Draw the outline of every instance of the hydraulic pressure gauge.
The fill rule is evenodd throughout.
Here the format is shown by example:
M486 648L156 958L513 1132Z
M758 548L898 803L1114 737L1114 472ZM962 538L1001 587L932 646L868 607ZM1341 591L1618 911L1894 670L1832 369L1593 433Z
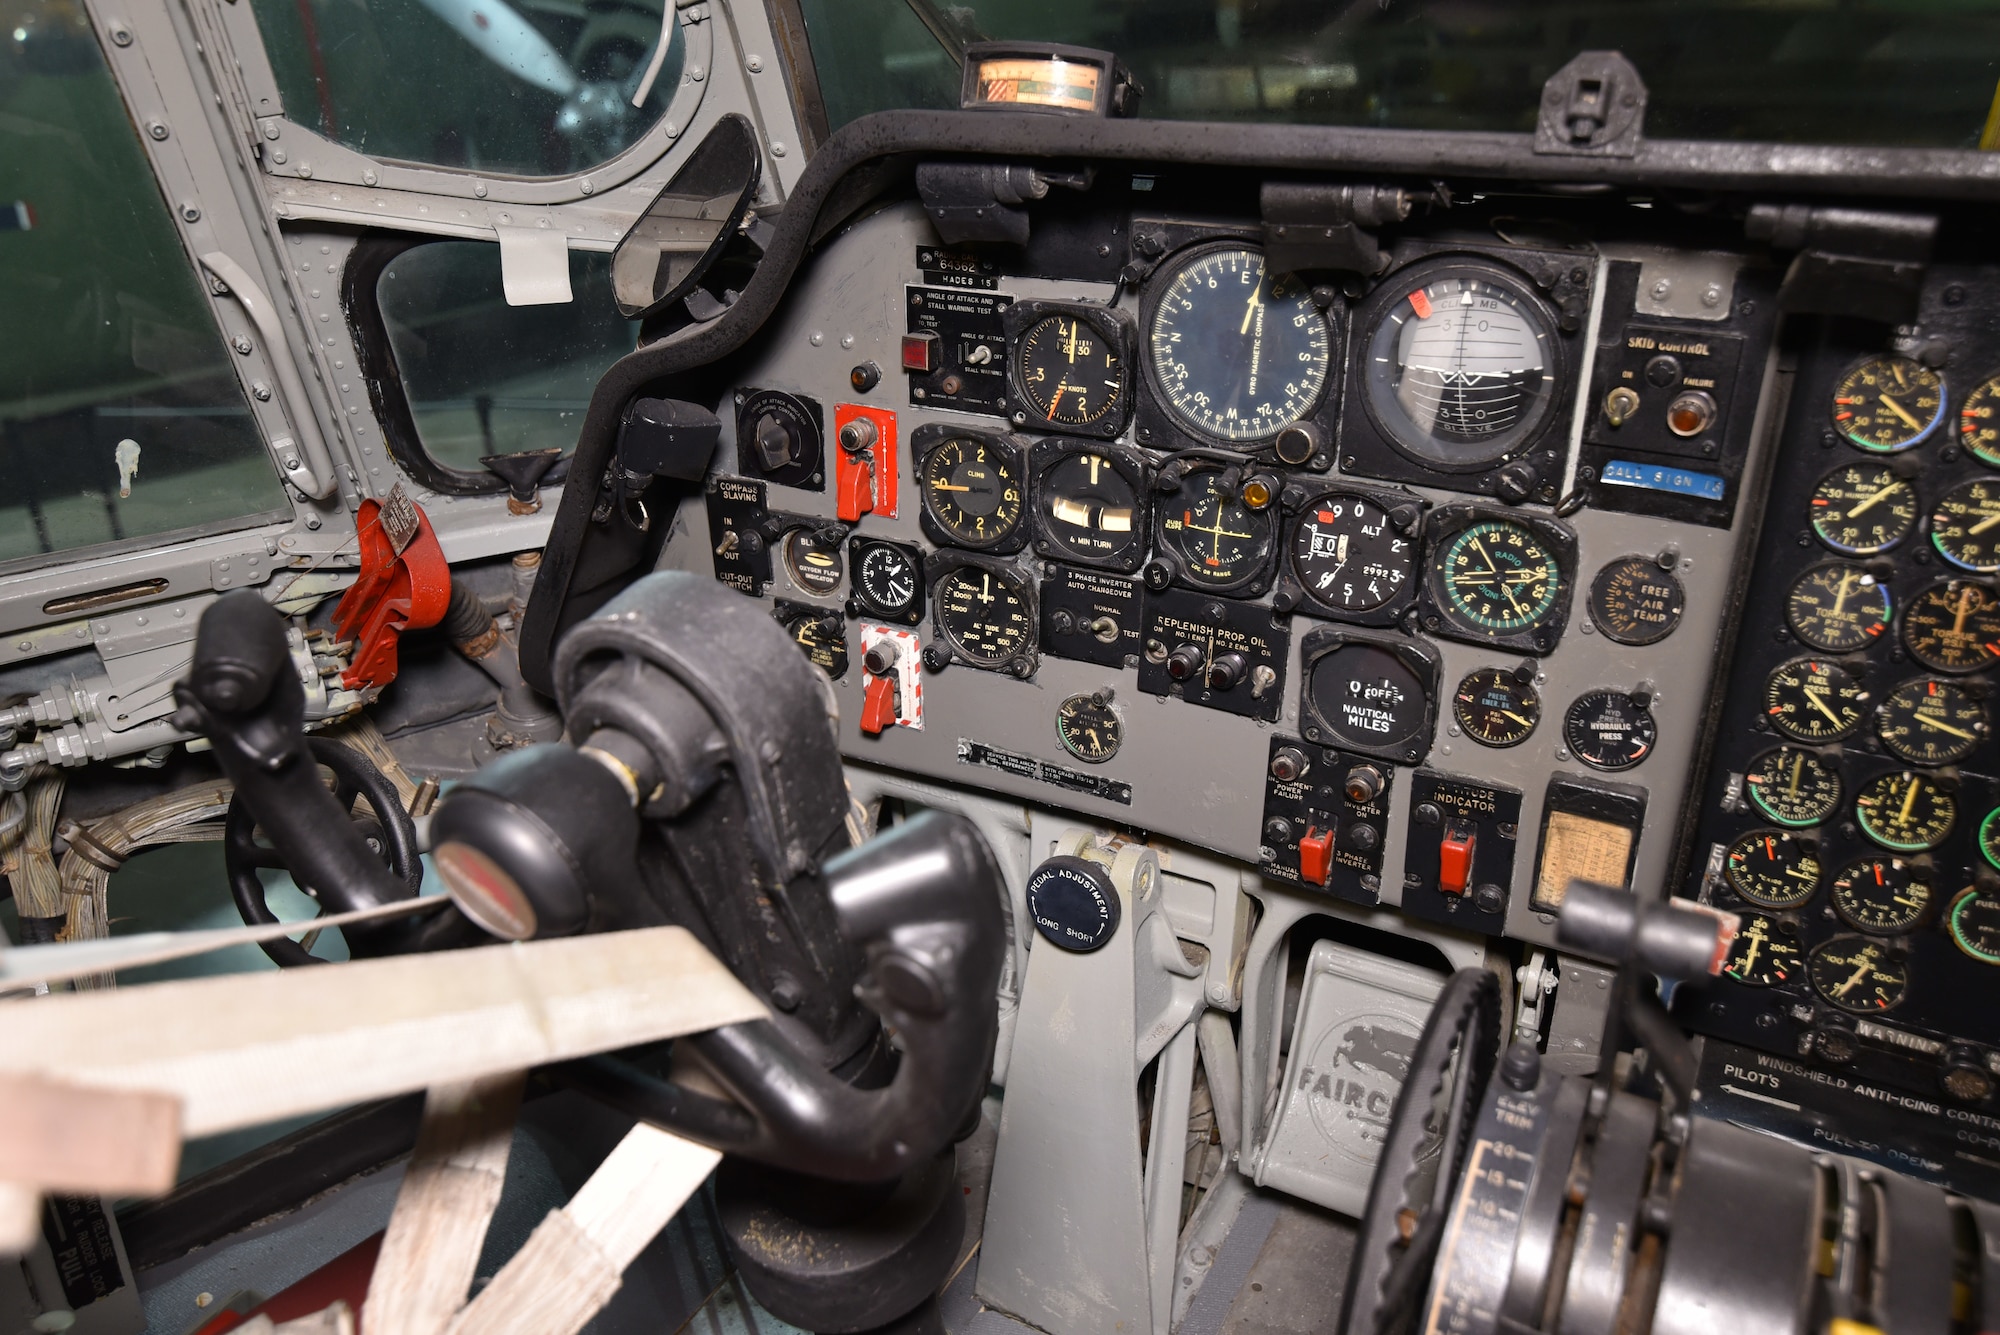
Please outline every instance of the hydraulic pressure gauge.
M1947 561L1965 570L1981 573L2000 572L2000 480L1976 479L1956 486L1939 500L1931 515L1931 535L1934 546Z
M1020 335L1014 351L1012 370L1017 393L1041 423L1058 430L1092 428L1121 418L1128 398L1129 370L1115 328L1081 312L1050 313L1030 324Z
M1967 396L1960 413L1960 443L1979 461L1990 466L2000 467L2000 374L1986 379Z
M1932 777L1911 771L1878 776L1860 789L1854 805L1858 826L1873 841L1895 852L1916 853L1938 846L1949 835L1957 816L1956 799Z
M923 577L919 550L886 540L857 537L850 542L849 561L852 573L850 614L915 625L923 618Z
M1917 497L1910 483L1880 463L1854 462L1833 470L1820 480L1808 502L1808 518L1815 535L1832 550L1847 555L1872 555L1891 549L1905 539L1917 523Z
M1037 550L1058 559L1128 571L1142 563L1147 541L1147 469L1140 457L1114 446L1085 445L1072 441L1044 441L1033 449Z
M1815 946L1807 960L1807 973L1817 991L1830 1003L1846 1011L1863 1014L1889 1010L1901 1002L1908 988L1908 969L1885 942L1856 936L1839 936Z
M1635 767L1649 755L1657 739L1657 726L1648 705L1643 705L1632 695L1616 689L1588 693L1575 701L1565 715L1563 735L1569 750L1583 763L1609 772Z
M1473 524L1445 540L1431 562L1431 576L1440 604L1457 628L1475 635L1513 635L1539 627L1556 613L1564 597L1562 574L1555 558L1532 530L1508 520L1484 520Z
M1116 755L1122 742L1122 719L1112 706L1110 690L1070 695L1059 704L1056 717L1057 736L1067 752L1086 763L1096 764L1108 761Z
M1957 673L1985 669L2000 660L2000 601L1987 586L1974 580L1956 579L1928 586L1913 598L1903 615L1903 640L1913 658L1934 670Z
M1250 482L1236 488L1225 487L1221 470L1205 469L1188 473L1178 491L1159 500L1156 513L1157 545L1175 556L1182 579L1193 588L1231 592L1254 582L1265 572L1275 541L1276 509L1268 493L1261 508L1249 503Z
M1893 611L1888 586L1861 566L1838 562L1815 567L1802 574L1793 584L1787 598L1787 620L1793 632L1806 646L1826 652L1849 652L1863 648L1886 633L1892 621Z
M1800 970L1801 954L1793 932L1785 925L1759 914L1743 916L1722 973L1744 986L1767 987L1788 982Z
M1011 570L991 568L983 565L962 564L948 569L934 584L931 595L934 622L946 645L960 658L978 667L995 668L1026 662L1033 645L1035 620L1032 609L1032 595L1025 581Z
M1946 915L1946 926L1953 941L1965 955L1983 964L2000 965L2000 899L1976 887L1967 887L1955 897Z
M993 550L1016 547L1024 515L1024 476L1020 456L1011 444L970 433L946 436L923 455L919 473L925 526L936 541L976 550Z
M1453 698L1453 716L1462 730L1481 744L1497 748L1512 747L1526 740L1534 731L1541 717L1541 700L1533 684L1534 671L1483 666L1467 674L1458 685Z
M1830 897L1836 913L1850 926L1869 933L1896 934L1906 932L1922 920L1931 903L1931 890L1926 880L1920 878L1910 863L1898 858L1870 857L1846 866L1832 883Z
M1380 504L1359 495L1331 493L1317 497L1298 517L1290 539L1290 564L1306 598L1314 606L1338 613L1365 613L1384 606L1406 589L1414 578L1416 555L1414 542L1396 527Z
M1868 696L1858 678L1842 665L1819 659L1801 658L1779 665L1767 679L1764 703L1768 719L1778 731L1799 741L1829 742L1850 735L1863 724Z
M1729 887L1747 902L1769 909L1790 909L1808 902L1817 889L1822 870L1812 847L1786 831L1758 830L1739 837L1727 848L1724 870Z
M1963 687L1935 678L1921 678L1900 684L1884 698L1878 716L1878 732L1887 749L1910 763L1924 765L1950 765L1968 757L1984 739L1988 730L1984 709Z
M1309 285L1292 275L1267 275L1262 252L1237 243L1224 243L1191 251L1166 277L1150 299L1147 347L1153 385L1169 415L1185 430L1233 447L1266 440L1314 411L1330 379L1332 332L1328 317L1311 298Z
M1745 774L1745 787L1752 803L1766 818L1780 825L1798 829L1816 825L1828 819L1841 806L1842 784L1837 770L1816 752L1801 747L1785 745L1758 756Z
M1927 437L1944 418L1945 392L1941 375L1911 359L1895 356L1869 358L1848 370L1837 383L1831 406L1834 425L1849 442L1872 452L1889 453L1909 448Z
M1592 620L1608 638L1625 645L1650 645L1663 639L1679 625L1685 605L1684 591L1678 579L1651 557L1629 556L1605 565L1591 583L1589 602Z

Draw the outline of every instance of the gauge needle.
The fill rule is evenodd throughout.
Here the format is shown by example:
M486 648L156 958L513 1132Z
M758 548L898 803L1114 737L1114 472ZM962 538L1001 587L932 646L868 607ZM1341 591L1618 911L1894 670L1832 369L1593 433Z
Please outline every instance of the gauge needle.
M983 603L990 603L994 601L990 592L991 574L983 574L979 600Z
M1253 289L1246 306L1246 312L1239 332L1239 336L1248 334L1259 303L1260 290Z
M1904 484L1900 480L1865 498L1852 510L1844 517L1850 519L1858 518L1865 512L1902 488Z
M2000 511L1996 511L1967 530L1969 535L1979 535L2000 524Z
M1915 716L1918 723L1924 726L1967 740L1977 740L1974 733L1934 720L1920 714Z
M1077 342L1079 330L1079 322L1072 321L1068 327L1064 347L1068 360L1073 364L1076 359Z
M1905 799L1899 812L1898 821L1907 825L1913 813L1914 803L1918 794L1919 786L1918 781L1913 778L1909 783Z
M1873 966L1871 957L1864 955L1861 962L1849 979L1833 989L1835 995L1844 996L1863 981L1872 972Z
M1498 569L1497 564L1484 547L1482 543L1476 536L1473 540L1473 545L1487 565L1489 570L1500 583L1501 591L1517 615L1526 616L1525 611L1515 597L1512 588L1508 586L1506 578Z
M1059 383L1051 400L1047 415L1053 419L1063 394L1069 389L1066 378Z
M1526 727L1531 727L1532 723L1529 719L1515 712L1500 709L1499 713L1504 717Z
M1787 791L1788 796L1796 797L1798 793L1802 775L1803 763L1803 752L1795 758L1795 764Z
M1763 938L1761 932L1751 932L1745 936L1749 946L1740 969L1740 973L1747 974L1752 972L1760 948L1763 942Z
M940 481L934 481L931 485L934 490L950 492L969 492L973 489L969 486L951 484Z
M1843 572L1841 580L1836 593L1836 599L1831 615L1837 618L1843 614L1845 601L1857 578L1853 571Z
M1844 721L1829 708L1825 701L1824 693L1811 687L1805 687L1801 689L1810 703L1830 721L1837 726L1845 726Z
M1888 408L1912 429L1921 430L1924 425L1896 401L1885 394L1880 394L1878 398L1879 402Z
M1963 633L1964 624L1969 614L1974 593L1974 587L1968 584L1962 588L1957 604L1952 634L1958 635Z

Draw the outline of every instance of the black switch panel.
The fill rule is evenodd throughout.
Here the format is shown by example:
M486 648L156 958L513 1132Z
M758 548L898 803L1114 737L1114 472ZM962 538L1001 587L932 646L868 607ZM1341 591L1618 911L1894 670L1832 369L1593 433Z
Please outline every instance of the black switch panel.
M1503 930L1519 835L1518 826L1522 795L1518 790L1419 769L1412 777L1401 908L1406 914L1469 931L1499 935ZM1447 892L1439 881L1452 849L1470 842L1469 871L1462 892Z
M1260 859L1265 876L1368 907L1378 903L1383 852L1388 838L1388 809L1395 770L1385 763L1279 735L1271 739L1266 775ZM1329 837L1320 859L1327 875L1324 882L1304 874L1300 842Z
M1172 588L1146 597L1139 689L1157 695L1176 695L1190 703L1271 722L1277 721L1282 700L1289 635L1275 627L1270 609Z
M1040 583L1041 641L1043 651L1053 656L1088 662L1111 668L1137 666L1141 649L1142 608L1140 586L1136 581L1086 569L1048 567L1052 572Z

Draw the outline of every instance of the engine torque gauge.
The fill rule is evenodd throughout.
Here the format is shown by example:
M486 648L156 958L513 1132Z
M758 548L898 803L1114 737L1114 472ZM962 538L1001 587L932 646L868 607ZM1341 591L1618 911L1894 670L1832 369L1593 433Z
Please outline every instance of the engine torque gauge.
M1873 841L1895 852L1914 853L1933 848L1945 840L1956 821L1957 800L1930 776L1908 771L1880 776L1863 786L1856 796L1855 813L1859 828Z
M975 435L949 435L924 454L920 470L923 513L932 537L938 541L976 550L994 550L1013 545L1024 517L1022 465L1013 446Z
M1019 336L1012 359L1015 386L1022 400L1046 423L1057 428L1089 428L1120 415L1128 396L1129 370L1117 340L1095 322L1077 313L1054 313L1034 321Z
M1855 462L1833 470L1820 480L1808 502L1808 518L1815 535L1832 550L1847 555L1873 555L1893 548L1907 537L1917 522L1917 498L1912 485L1885 465L1876 463Z
M1610 639L1625 645L1650 645L1666 638L1679 625L1685 606L1684 591L1679 580L1652 557L1629 556L1605 565L1591 582L1589 605L1593 622Z
M1727 850L1723 872L1730 888L1747 902L1769 909L1790 909L1806 903L1817 890L1822 870L1812 847L1786 831L1758 829L1736 839Z
M1457 628L1475 635L1510 635L1534 629L1549 620L1557 610L1565 592L1557 560L1533 532L1518 524L1504 520L1479 521L1448 538L1432 561L1432 580L1439 594L1438 601Z
M1955 945L1970 958L1985 964L2000 965L2000 899L1975 887L1967 887L1955 897L1946 915L1947 930Z
M851 595L850 614L915 625L922 620L924 584L919 550L886 540L857 537L850 542Z
M1072 694L1059 704L1056 716L1057 736L1067 752L1078 759L1092 764L1105 763L1116 755L1122 743L1122 720L1111 704L1111 691Z
M1642 705L1635 696L1615 689L1591 692L1574 701L1565 715L1563 736L1568 749L1582 762L1600 770L1617 771L1635 767L1650 754L1657 739L1657 726L1648 706Z
M1243 490L1224 487L1220 470L1199 470L1186 475L1179 491L1159 500L1157 515L1157 545L1174 555L1183 581L1196 589L1227 591L1253 583L1265 570L1274 544L1276 520L1275 507L1253 508L1244 501Z
M1994 375L1978 385L1966 398L1960 412L1960 443L1979 461L1990 466L2000 467L2000 375Z
M1931 903L1931 888L1909 863L1898 858L1864 858L1845 867L1832 883L1830 897L1836 913L1850 926L1862 931L1890 934L1905 932L1922 920Z
M1914 659L1935 670L1956 673L1980 670L2000 661L2000 602L1989 588L1975 581L1960 579L1933 584L1915 595L1903 614L1903 641Z
M1405 591L1413 578L1416 558L1415 543L1398 530L1380 504L1359 495L1332 493L1319 496L1301 513L1290 536L1290 563L1309 603L1336 613L1362 613L1380 608Z
M1899 757L1916 765L1943 765L1955 763L1969 756L1986 737L1987 725L1983 706L1962 687L1936 678L1921 678L1900 684L1882 700L1876 728L1885 746Z
M1137 458L1110 446L1078 446L1077 442L1046 441L1033 449L1035 511L1039 552L1060 559L1130 571L1143 561L1147 538L1146 468Z
M1832 741L1852 734L1863 724L1868 696L1857 677L1841 665L1809 657L1789 661L1774 669L1766 682L1765 705L1768 719L1778 731L1797 740L1812 742Z
M1818 824L1829 818L1840 806L1843 791L1838 771L1816 752L1787 744L1767 752L1755 759L1745 774L1745 788L1755 808L1775 824L1801 829Z
M1947 561L1963 569L1981 573L2000 572L2000 480L1974 479L1952 489L1937 502L1930 519L1932 544Z
M1892 623L1893 611L1888 586L1859 565L1837 562L1809 569L1794 582L1787 596L1787 621L1795 635L1807 646L1826 652L1850 652L1864 647L1883 635Z
M1030 665L1035 623L1031 592L1019 575L1011 571L966 563L950 568L936 580L931 593L934 625L951 651L970 664L988 669Z
M1541 700L1533 685L1533 671L1484 666L1469 673L1459 683L1453 697L1453 715L1462 730L1480 744L1497 748L1513 747L1526 740L1534 731L1541 718Z
M1850 443L1873 452L1888 453L1910 448L1928 436L1944 417L1945 393L1942 375L1910 359L1896 356L1873 357L1849 369L1836 384L1831 407L1834 425Z
M1169 415L1183 428L1231 446L1267 440L1313 411L1329 382L1332 336L1327 315L1311 299L1309 286L1292 275L1267 275L1263 253L1233 242L1192 251L1166 278L1151 305L1147 344L1153 384Z
M1788 982L1799 971L1802 959L1798 944L1786 927L1763 915L1753 914L1743 918L1722 971L1724 975L1745 986L1766 987Z
M1818 945L1808 956L1807 973L1816 991L1829 1002L1842 1010L1864 1014L1889 1010L1901 1002L1907 990L1909 979L1906 965L1891 952L1887 943L1858 936L1839 936Z

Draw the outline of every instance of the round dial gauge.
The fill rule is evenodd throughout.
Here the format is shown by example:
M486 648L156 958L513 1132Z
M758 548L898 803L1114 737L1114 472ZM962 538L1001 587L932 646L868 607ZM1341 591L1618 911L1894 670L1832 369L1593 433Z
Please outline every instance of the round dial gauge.
M1793 746L1780 746L1757 757L1745 775L1745 787L1754 806L1772 822L1795 829L1816 825L1830 817L1839 808L1843 789L1837 770L1816 752Z
M1272 509L1254 510L1244 504L1237 494L1223 487L1217 471L1202 471L1187 476L1180 492L1160 503L1158 544L1179 556L1184 575L1196 586L1228 588L1254 577L1262 570L1273 543L1275 521Z
M1983 381L1968 395L1961 408L1959 429L1961 444L1981 462L1993 466L2000 467L2000 374Z
M1867 694L1854 674L1842 666L1822 660L1803 658L1790 661L1773 670L1766 683L1765 708L1772 725L1787 736L1807 742L1825 742L1848 736L1862 725Z
M1419 677L1396 655L1373 645L1349 642L1315 660L1307 684L1307 702L1336 744L1374 753L1389 750L1401 751L1429 740L1424 735L1430 712L1426 689Z
M1352 612L1371 611L1386 604L1404 589L1413 575L1415 556L1412 542L1396 530L1379 504L1358 496L1328 495L1319 497L1299 518L1290 538L1292 566L1308 599L1327 609Z
M1850 926L1863 931L1891 934L1904 932L1915 926L1923 917L1931 902L1931 890L1910 865L1900 858L1873 857L1850 864L1832 882L1830 898L1837 914Z
M1056 734L1067 752L1086 763L1103 763L1115 756L1122 742L1122 719L1111 706L1109 691L1070 695L1059 704L1056 717Z
M1468 673L1459 683L1453 698L1454 717L1464 733L1486 746L1502 748L1518 745L1532 734L1541 717L1541 700L1532 683L1533 672L1485 666Z
M1432 574L1439 602L1461 629L1491 636L1516 634L1542 624L1556 612L1565 591L1556 559L1529 529L1506 520L1484 520L1473 524L1444 541L1432 562Z
M1908 988L1908 970L1883 942L1855 936L1840 936L1820 944L1808 955L1807 972L1816 990L1833 1005L1847 1011L1862 1014L1890 1010L1902 1000Z
M1884 698L1878 716L1878 733L1889 750L1913 764L1940 765L1956 763L1972 753L1986 735L1987 727L1983 706L1960 686L1933 678L1922 678L1900 684Z
M1678 626L1686 603L1680 581L1651 557L1635 556L1613 561L1598 572L1591 585L1589 604L1593 621L1608 638L1625 645L1649 645L1662 640Z
M1913 446L1930 434L1944 417L1945 391L1940 374L1906 357L1887 356L1868 359L1846 372L1837 383L1831 407L1835 426L1850 443L1874 452L1896 452Z
M1801 953L1794 937L1774 919L1754 914L1743 917L1722 971L1724 975L1743 985L1757 987L1773 986L1787 982L1799 972Z
M1798 638L1809 647L1828 652L1850 652L1861 648L1883 635L1892 622L1893 611L1888 586L1862 567L1844 563L1831 563L1808 570L1795 581L1787 597L1787 621Z
M1501 270L1450 262L1413 269L1389 281L1369 306L1370 329L1364 363L1366 401L1373 415L1395 444L1423 461L1448 469L1473 468L1502 459L1537 436L1553 406L1561 366L1551 318L1538 299Z
M2000 898L1984 893L1976 887L1968 887L1955 897L1946 915L1946 927L1953 941L1967 956L1981 963L2000 965Z
M1641 707L1631 695L1621 691L1607 690L1588 693L1572 703L1564 719L1564 739L1571 753L1591 767L1611 771L1630 769L1649 755L1657 739L1657 726L1648 708Z
M977 437L955 437L945 440L927 454L923 460L921 481L924 509L947 540L972 549L989 549L1003 544L1016 532L1024 515L1020 466L1007 448Z
M1989 667L2000 658L2000 601L1987 586L1970 580L1953 580L1931 585L1915 596L1903 614L1903 641L1914 659L1936 671L1965 672Z
M1246 246L1226 245L1197 252L1174 270L1157 297L1147 335L1151 369L1168 413L1186 428L1230 444L1265 439L1307 415L1318 402L1329 379L1332 337L1327 318L1310 298L1308 285L1290 275L1267 275L1263 254Z
M843 677L849 666L849 658L844 635L844 622L838 613L807 609L789 617L782 623L809 660L836 680Z
M1878 777L1862 787L1856 797L1855 812L1858 825L1871 840L1895 852L1912 853L1927 850L1943 842L1956 822L1956 799L1929 776L1907 771Z
M1822 868L1810 846L1785 831L1761 830L1742 835L1730 845L1726 853L1725 876L1731 889L1746 901L1765 908L1788 909L1807 903L1817 889Z
M921 573L911 553L897 544L870 540L855 544L852 551L854 588L861 610L883 619L909 620L920 604Z
M933 616L939 631L952 649L971 663L990 667L1002 665L1031 648L1034 629L1026 590L1017 575L971 566L959 566L941 576L932 590Z
M1084 427L1094 425L1121 409L1126 397L1128 369L1116 346L1094 325L1073 315L1052 314L1037 321L1023 332L1015 350L1015 367L1021 395L1045 421L1058 426Z
M830 595L838 589L843 575L843 565L837 536L830 542L822 542L819 531L798 527L786 535L783 544L784 564L793 581L806 592L821 596Z
M1118 564L1129 568L1137 563L1145 544L1143 509L1138 489L1112 458L1100 450L1086 450L1062 455L1041 474L1038 481L1039 511L1043 535L1060 555L1071 559Z
M1855 462L1834 470L1820 480L1808 502L1808 519L1816 536L1832 550L1849 555L1869 555L1886 551L1907 538L1917 519L1917 499L1912 485L1883 464Z
M1934 546L1948 562L1967 570L1983 573L2000 572L2000 480L1976 479L1955 487L1940 499L1931 515L1931 535Z
M1978 834L1978 842L1981 854L1990 865L2000 869L2000 809L1996 809L1987 814L1982 821Z

